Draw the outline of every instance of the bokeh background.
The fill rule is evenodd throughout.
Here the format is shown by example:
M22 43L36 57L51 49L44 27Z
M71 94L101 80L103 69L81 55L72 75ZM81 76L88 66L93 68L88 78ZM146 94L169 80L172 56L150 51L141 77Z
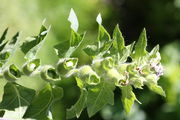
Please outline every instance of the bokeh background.
M157 120L180 120L180 0L0 0L0 34L7 27L9 27L9 31L8 38L10 39L14 33L21 30L21 35L20 39L22 43L28 36L36 35L44 18L47 18L47 24L52 26L52 28L43 47L38 54L38 57L42 59L42 63L55 65L58 59L53 49L53 45L70 38L70 25L67 19L71 8L74 8L78 17L80 25L79 31L81 32L86 31L87 33L83 44L91 43L96 40L98 26L95 20L98 13L101 12L103 19L103 24L108 31L108 32L112 34L114 27L118 23L125 39L126 44L130 44L132 41L137 40L140 33L144 27L146 28L148 37L148 50L151 50L156 44L160 44L160 51L162 55L162 60L165 70L164 76L159 80L159 84L163 87L167 95L166 99L156 94L151 92L144 86L144 90L134 90L138 98L142 103L141 105L137 104L134 105L131 114L127 116L124 113L121 102L121 94L119 90L115 90L115 106L105 106L102 111L91 118L87 117L86 109L78 120ZM55 120L65 120L65 109L73 105L78 98L79 94L79 91L74 80L70 79L59 82L59 86L63 87L65 92L63 100L61 102L57 102L53 107L53 113L56 117ZM17 82L24 86L36 89L37 91L43 87L45 83L38 75L32 78L24 77ZM21 52L17 50L15 55L11 59L9 63L16 63L20 67L25 61ZM80 58L80 65L89 63L89 58L80 50L75 55ZM4 84L6 83L4 79L0 79L0 101L2 98Z

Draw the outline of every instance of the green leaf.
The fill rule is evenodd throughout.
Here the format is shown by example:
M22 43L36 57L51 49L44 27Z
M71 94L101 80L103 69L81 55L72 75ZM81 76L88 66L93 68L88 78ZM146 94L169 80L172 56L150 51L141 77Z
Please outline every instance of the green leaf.
M130 111L132 107L132 105L133 105L135 100L139 102L136 97L132 90L132 88L129 84L128 86L124 86L120 88L122 93L122 99L121 97L123 105L123 106L125 110L126 113L128 114Z
M96 45L87 45L86 48L83 49L86 54L90 56L94 56L98 54L98 46Z
M137 43L136 42L135 48L135 52L134 57L137 58L144 56L147 54L146 48L147 46L147 38L146 31L147 30L143 29L142 33L141 33Z
M25 58L29 60L34 59L36 55L37 52L42 45L45 38L50 29L50 26L49 29L45 29L47 28L43 25L42 24L39 34L37 36L31 37L32 38L26 41L21 45L21 49L24 54L25 54Z
M8 62L8 61L11 55L12 56L13 55L17 47L17 42L18 44L17 40L18 42L19 32L17 32L12 38L11 40L6 42L1 45L0 46L0 63L4 64L3 65Z
M8 32L8 28L6 28L3 33L0 39L0 46L6 38L7 32Z
M161 86L157 85L156 83L150 82L146 84L150 90L162 96L166 97L166 95L164 91Z
M10 42L7 44L11 45L15 45L17 41L19 36L19 32L17 32L12 38Z
M64 41L54 46L54 49L57 55L61 58L63 58L68 50L70 46L69 43L69 41Z
M112 44L112 42L111 38L109 34L106 30L102 25L99 25L98 40L98 45L101 53L102 52L108 50Z
M54 47L56 54L61 58L65 58L63 57L67 58L71 57L74 52L76 52L76 51L79 47L84 39L85 35L85 33L81 34L81 35L78 33L72 30L71 34L70 43L68 42L70 41L66 41L56 45Z
M113 92L115 88L115 86L113 82L114 81L109 80L107 81L102 81L100 84L89 90L88 91L87 107L87 109L89 117L91 117L104 107L106 104L110 104L113 105L114 103L114 94Z
M63 42L54 46L55 51L57 55L61 58L66 57L64 58L69 58L78 48L82 42L85 36L85 33L81 34L80 34L77 32L78 30L79 25L77 17L73 9L71 9L68 19L68 20L71 24L71 33L70 42L68 41Z
M61 99L63 95L63 89L59 87L54 86L53 88L50 84L47 84L36 96L33 100L31 104L28 107L23 117L24 118L31 118L39 120L48 120L48 113L50 112L50 108L53 103L54 102Z
M104 54L109 50L113 43L109 34L102 25L99 25L98 39L97 37L97 39L99 40L92 45L89 45L85 48L83 49L86 54L90 56L94 56L100 54L104 55L102 54Z
M35 91L31 89L24 87L16 83L10 82L8 82L5 86L4 88L4 92L2 102L0 104L0 109L12 110L16 110L14 109L20 107L24 106L28 106L31 102L33 98L35 95Z
M133 42L133 43L127 46L126 45L124 49L122 49L121 55L120 53L120 58L119 62L123 63L121 62L126 62L128 57L132 54L133 49L135 42Z
M118 48L118 52L121 54L123 49L125 48L124 37L123 37L121 32L119 28L119 25L117 25L114 30L113 34L114 46L117 50Z
M71 118L75 117L79 118L80 115L83 110L86 106L87 97L88 93L86 89L81 89L81 94L77 102L69 109L67 109L67 110L66 114L67 112L66 117L67 119L71 119Z
M155 58L157 54L159 51L159 45L156 45L151 51L149 54L151 58Z
M80 45L83 39L85 34L79 35L81 34L79 34L73 30L71 32L70 45L70 47L76 47Z
M0 45L0 53L2 51L8 42L4 42L4 43Z

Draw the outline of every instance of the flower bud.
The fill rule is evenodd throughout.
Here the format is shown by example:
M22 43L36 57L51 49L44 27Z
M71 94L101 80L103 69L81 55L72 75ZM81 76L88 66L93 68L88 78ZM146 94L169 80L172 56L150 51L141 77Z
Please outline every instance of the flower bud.
M49 82L60 80L60 77L57 73L54 67L49 65L44 66L42 67L41 76L42 79Z
M34 72L40 65L40 59L35 59L31 61L24 64L26 65L23 66L23 70L24 74L29 75L31 75L33 71Z
M146 80L145 79L144 77L136 76L131 78L130 77L130 81L135 88L144 89L141 87L145 84L142 83Z
M79 70L77 74L77 77L81 79L86 81L87 84L92 85L96 85L100 83L100 78L94 70L93 72L93 70L90 66L86 65L84 67L83 65L80 69L79 67Z
M4 78L9 81L13 82L20 78L21 77L21 73L19 69L13 64L11 65L5 69L4 74Z
M105 58L102 62L102 67L106 70L110 69L114 66L113 59L112 57L109 57Z
M159 78L160 77L155 74L150 74L148 75L147 75L145 79L146 79L146 82L152 82L156 84L157 84L157 82Z

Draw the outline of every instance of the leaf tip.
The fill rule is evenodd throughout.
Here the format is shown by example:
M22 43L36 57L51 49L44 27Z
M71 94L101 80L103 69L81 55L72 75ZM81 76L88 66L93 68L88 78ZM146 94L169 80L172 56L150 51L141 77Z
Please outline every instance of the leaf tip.
M68 19L68 20L71 24L71 29L73 29L76 33L78 30L79 25L78 20L76 14L77 13L75 13L73 8L71 8L70 13Z
M102 23L102 18L100 13L99 13L96 19L97 22L100 26Z
M42 25L45 25L46 19L45 17L42 22Z

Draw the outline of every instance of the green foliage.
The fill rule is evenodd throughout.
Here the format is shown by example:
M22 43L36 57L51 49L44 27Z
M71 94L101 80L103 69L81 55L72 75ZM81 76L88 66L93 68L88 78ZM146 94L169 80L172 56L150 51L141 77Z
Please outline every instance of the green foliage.
M79 117L81 113L85 107L87 102L87 96L88 94L86 89L81 89L81 94L78 100L75 105L74 105L69 109L67 109L67 117L65 118L70 119L75 117L79 118Z
M133 88L143 89L144 84L151 90L165 97L165 93L163 90L158 84L158 79L163 73L163 68L160 62L161 59L159 51L159 46L156 46L150 53L146 51L147 41L145 28L140 36L138 41L134 47L135 42L129 45L125 46L124 39L118 25L115 28L112 38L102 24L102 19L100 14L98 15L96 20L99 26L97 41L90 45L84 46L83 51L92 58L92 63L78 66L78 58L74 57L74 54L81 44L86 34L82 34L78 33L78 29L79 25L77 17L72 8L68 19L71 24L71 34L70 41L62 42L54 46L54 48L59 60L56 66L50 65L41 65L40 58L35 58L38 51L42 45L49 30L45 26L43 22L39 34L24 42L20 46L21 50L24 54L26 61L22 69L18 69L14 64L9 66L3 66L6 62L6 56L11 54L17 46L15 46L18 39L19 33L14 36L11 41L3 42L5 40L7 29L4 32L0 40L1 49L0 54L2 55L0 73L8 80L4 88L4 92L3 99L0 104L0 109L7 110L14 110L25 105L27 108L22 118L30 118L40 120L49 120L54 118L52 111L52 106L55 102L59 102L63 96L63 89L57 85L60 80L68 80L68 78L74 78L76 81L81 93L77 102L68 109L67 110L66 118L69 119L75 117L79 118L83 110L87 107L88 116L91 117L108 104L113 106L114 102L114 91L116 87L120 88L122 94L121 98L124 109L127 114L130 112L135 100L139 102L133 92ZM21 76L29 76L40 75L43 80L45 80L46 84L41 90L36 92L29 88L24 87L16 83ZM132 58L131 62L127 61L128 57ZM9 52L7 55L3 56L5 52Z
M54 102L61 99L63 95L63 91L62 88L54 86L52 86L49 84L47 84L43 89L39 91L39 92L35 97L27 109L23 117L24 118L33 118L39 120L49 120L48 115L50 111L50 107L53 103Z
M136 96L135 95L132 90L132 87L130 86L126 86L121 88L122 94L122 102L124 106L124 108L127 114L128 113L129 113L132 107L132 105L133 105L135 100L137 100Z
M30 105L30 104L32 100L35 95L35 91L31 89L24 87L16 83L13 83L9 82L5 85L4 89L4 93L2 102L0 104L0 109L10 110L14 110L16 108L24 106Z

